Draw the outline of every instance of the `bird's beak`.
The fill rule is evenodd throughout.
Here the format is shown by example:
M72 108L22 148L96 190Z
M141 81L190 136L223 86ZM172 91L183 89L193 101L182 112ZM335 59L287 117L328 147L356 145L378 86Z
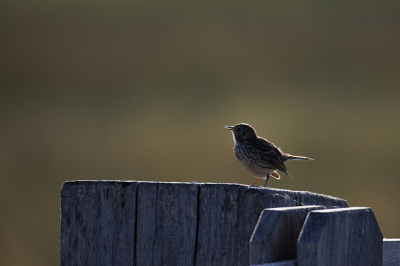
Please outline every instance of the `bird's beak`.
M228 130L234 131L234 126L227 126L227 124L224 128Z

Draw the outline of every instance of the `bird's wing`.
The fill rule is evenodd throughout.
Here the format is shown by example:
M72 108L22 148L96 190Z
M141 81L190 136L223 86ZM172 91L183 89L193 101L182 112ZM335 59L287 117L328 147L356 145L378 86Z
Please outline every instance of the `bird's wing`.
M257 143L256 148L259 154L262 159L273 167L281 171L290 177L284 164L284 159L285 159L281 151L272 143L264 139L259 137Z
M261 158L264 160L273 167L285 173L286 173L287 170L284 164L275 151L271 150L269 151L265 151L261 153Z

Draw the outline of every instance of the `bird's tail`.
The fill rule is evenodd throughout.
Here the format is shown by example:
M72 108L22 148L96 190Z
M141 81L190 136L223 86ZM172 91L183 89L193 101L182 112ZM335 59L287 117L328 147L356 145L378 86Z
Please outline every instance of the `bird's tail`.
M285 154L286 159L285 162L285 163L290 161L293 160L305 160L309 161L310 160L315 160L313 159L308 157L300 156L296 156L288 154Z

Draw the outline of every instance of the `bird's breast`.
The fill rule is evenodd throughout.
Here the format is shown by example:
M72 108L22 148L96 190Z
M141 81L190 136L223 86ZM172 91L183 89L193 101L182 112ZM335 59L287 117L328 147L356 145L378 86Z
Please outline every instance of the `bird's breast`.
M265 178L269 175L276 170L261 158L261 157L255 150L248 147L244 144L239 143L235 143L234 151L237 160L242 167L255 176L259 178Z

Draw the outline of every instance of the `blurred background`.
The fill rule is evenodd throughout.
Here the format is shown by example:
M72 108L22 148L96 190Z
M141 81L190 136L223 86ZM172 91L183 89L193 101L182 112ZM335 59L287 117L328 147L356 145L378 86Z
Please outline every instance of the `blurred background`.
M353 206L372 207L384 236L388 238L400 237L399 187L400 157L400 1L244 1L240 0L226 1L93 1L52 1L42 0L31 2L3 0L0 4L0 243L0 265L55 265L59 264L60 190L64 181L71 180L148 180L156 181L253 183L256 179L240 167L234 158L232 134L224 126L244 122L254 126L258 134L275 143L285 152L315 158L310 162L291 162L287 166L294 180L282 175L281 180L269 180L269 187L296 190L305 190L344 198Z

